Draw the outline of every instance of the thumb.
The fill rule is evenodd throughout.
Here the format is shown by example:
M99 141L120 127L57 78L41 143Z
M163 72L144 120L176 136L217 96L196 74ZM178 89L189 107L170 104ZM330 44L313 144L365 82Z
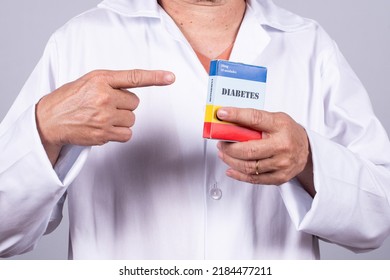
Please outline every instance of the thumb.
M268 132L272 132L276 129L275 124L275 119L274 114L266 111L247 108L223 107L217 110L217 116L221 121L225 121L237 124L257 131Z
M163 86L172 84L175 80L175 76L172 72L160 70L147 70L135 69L133 70L127 70L109 71L107 82L113 88L119 89L143 87L152 86Z

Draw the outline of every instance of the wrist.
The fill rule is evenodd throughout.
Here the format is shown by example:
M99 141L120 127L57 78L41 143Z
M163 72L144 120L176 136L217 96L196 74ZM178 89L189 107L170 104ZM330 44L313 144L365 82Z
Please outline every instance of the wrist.
M297 175L297 177L296 177L306 191L313 197L315 196L316 192L314 185L313 165L312 160L311 150L309 148L309 153L308 155L306 164L302 172Z
M60 141L54 141L55 138L50 136L55 133L54 128L48 127L46 123L50 120L43 112L42 105L43 97L36 105L35 115L36 121L36 127L42 144L46 152L49 159L53 166L56 162L63 145Z

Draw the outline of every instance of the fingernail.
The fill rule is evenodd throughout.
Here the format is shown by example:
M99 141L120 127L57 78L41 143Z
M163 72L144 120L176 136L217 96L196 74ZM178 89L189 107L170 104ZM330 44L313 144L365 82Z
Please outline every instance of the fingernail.
M164 77L165 82L170 83L174 82L175 80L175 75L172 73L167 73Z
M218 109L217 114L218 118L224 119L225 118L228 116L228 113L225 109L221 108L222 109Z
M266 132L263 131L262 134L262 139L265 139L270 138L270 134Z
M217 143L217 148L220 149L222 148L222 143L220 142Z
M227 169L225 174L229 177L232 177L234 173L232 169Z

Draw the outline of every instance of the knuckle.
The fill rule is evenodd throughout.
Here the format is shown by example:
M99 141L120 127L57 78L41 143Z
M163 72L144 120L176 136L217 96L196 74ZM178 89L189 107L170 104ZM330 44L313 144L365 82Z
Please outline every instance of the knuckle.
M287 182L291 179L290 176L290 174L286 171L284 172L279 172L278 176L277 176L275 184L277 185L281 185Z
M135 114L131 112L130 117L129 115L129 120L130 124L129 127L135 126L134 125L136 121L136 116Z
M293 139L290 137L286 137L284 142L283 146L286 151L291 151L293 147L294 143Z
M104 107L111 103L111 97L108 93L103 91L98 94L95 100L95 103L97 107Z
M286 155L290 154L290 152L292 148L291 144L291 139L288 137L284 137L282 138L278 138L274 143L274 149L276 153Z
M246 158L251 159L257 158L256 157L258 153L258 150L256 146L257 145L247 145L245 149L244 147L244 153L246 157Z
M259 180L257 176L253 175L249 175L248 178L248 183L253 184L258 184L259 182Z
M134 126L136 119L136 117L134 113L129 111L129 113L128 111L124 117L123 115L123 126L125 126L129 128L133 126Z
M108 71L104 70L92 70L92 71L86 74L85 77L89 80L96 83L97 82L99 82L104 79L109 77L110 75Z
M84 75L84 77L86 80L90 80L95 78L95 77L99 75L100 70L93 70Z
M258 110L252 109L250 109L250 124L251 126L255 126L261 123L262 123L264 115Z
M253 173L254 167L253 167L251 162L249 161L244 161L243 166L243 171L245 174L249 174Z
M129 129L127 134L126 134L124 139L126 142L130 140L131 139L133 134L132 132L133 131Z
M283 112L276 112L278 113L274 113L274 117L273 119L274 121L274 125L281 128L285 128L290 126L290 122L291 122L289 115Z
M130 129L126 129L128 130L124 130L121 134L118 139L118 142L124 143L129 141L132 137L132 130Z
M134 86L135 87L139 86L142 82L142 74L141 70L137 69L129 71L128 70L127 78L128 82Z
M129 109L133 111L134 110L139 106L140 102L140 98L134 93L130 91L125 89L121 89L120 95L123 99L125 104L127 104L129 105Z
M109 139L107 133L102 129L97 129L93 131L92 134L93 140L94 138L95 145L100 146L101 146L109 142Z
M86 75L89 75L91 76L91 78L94 77L100 76L106 73L106 71L102 70L93 70Z
M109 114L105 113L104 111L96 113L93 117L93 124L94 122L96 126L100 128L104 128L109 121L110 117Z
M281 158L283 159L279 160L278 164L278 168L279 170L283 170L290 167L291 165L292 164L290 159L288 158Z
M140 102L140 101L139 97L135 94L131 94L130 96L129 94L129 102L131 105L131 109L134 110L139 106Z

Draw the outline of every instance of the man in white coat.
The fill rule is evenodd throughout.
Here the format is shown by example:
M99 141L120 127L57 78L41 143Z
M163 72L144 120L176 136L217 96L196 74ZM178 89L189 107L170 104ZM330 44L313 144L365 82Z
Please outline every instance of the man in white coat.
M334 43L317 23L292 14L276 6L269 0L160 0L105 0L97 7L71 20L51 37L42 58L0 127L0 148L2 152L0 167L0 256L7 257L31 250L42 235L50 232L60 223L63 201L68 198L70 222L70 259L246 259L255 258L280 259L319 259L318 237L358 251L379 247L390 231L390 147L388 137L372 111L367 94ZM208 78L207 70L210 60L217 58L268 67L266 102L265 110L220 108L218 118L263 132L264 139L234 143L221 142L201 139Z

